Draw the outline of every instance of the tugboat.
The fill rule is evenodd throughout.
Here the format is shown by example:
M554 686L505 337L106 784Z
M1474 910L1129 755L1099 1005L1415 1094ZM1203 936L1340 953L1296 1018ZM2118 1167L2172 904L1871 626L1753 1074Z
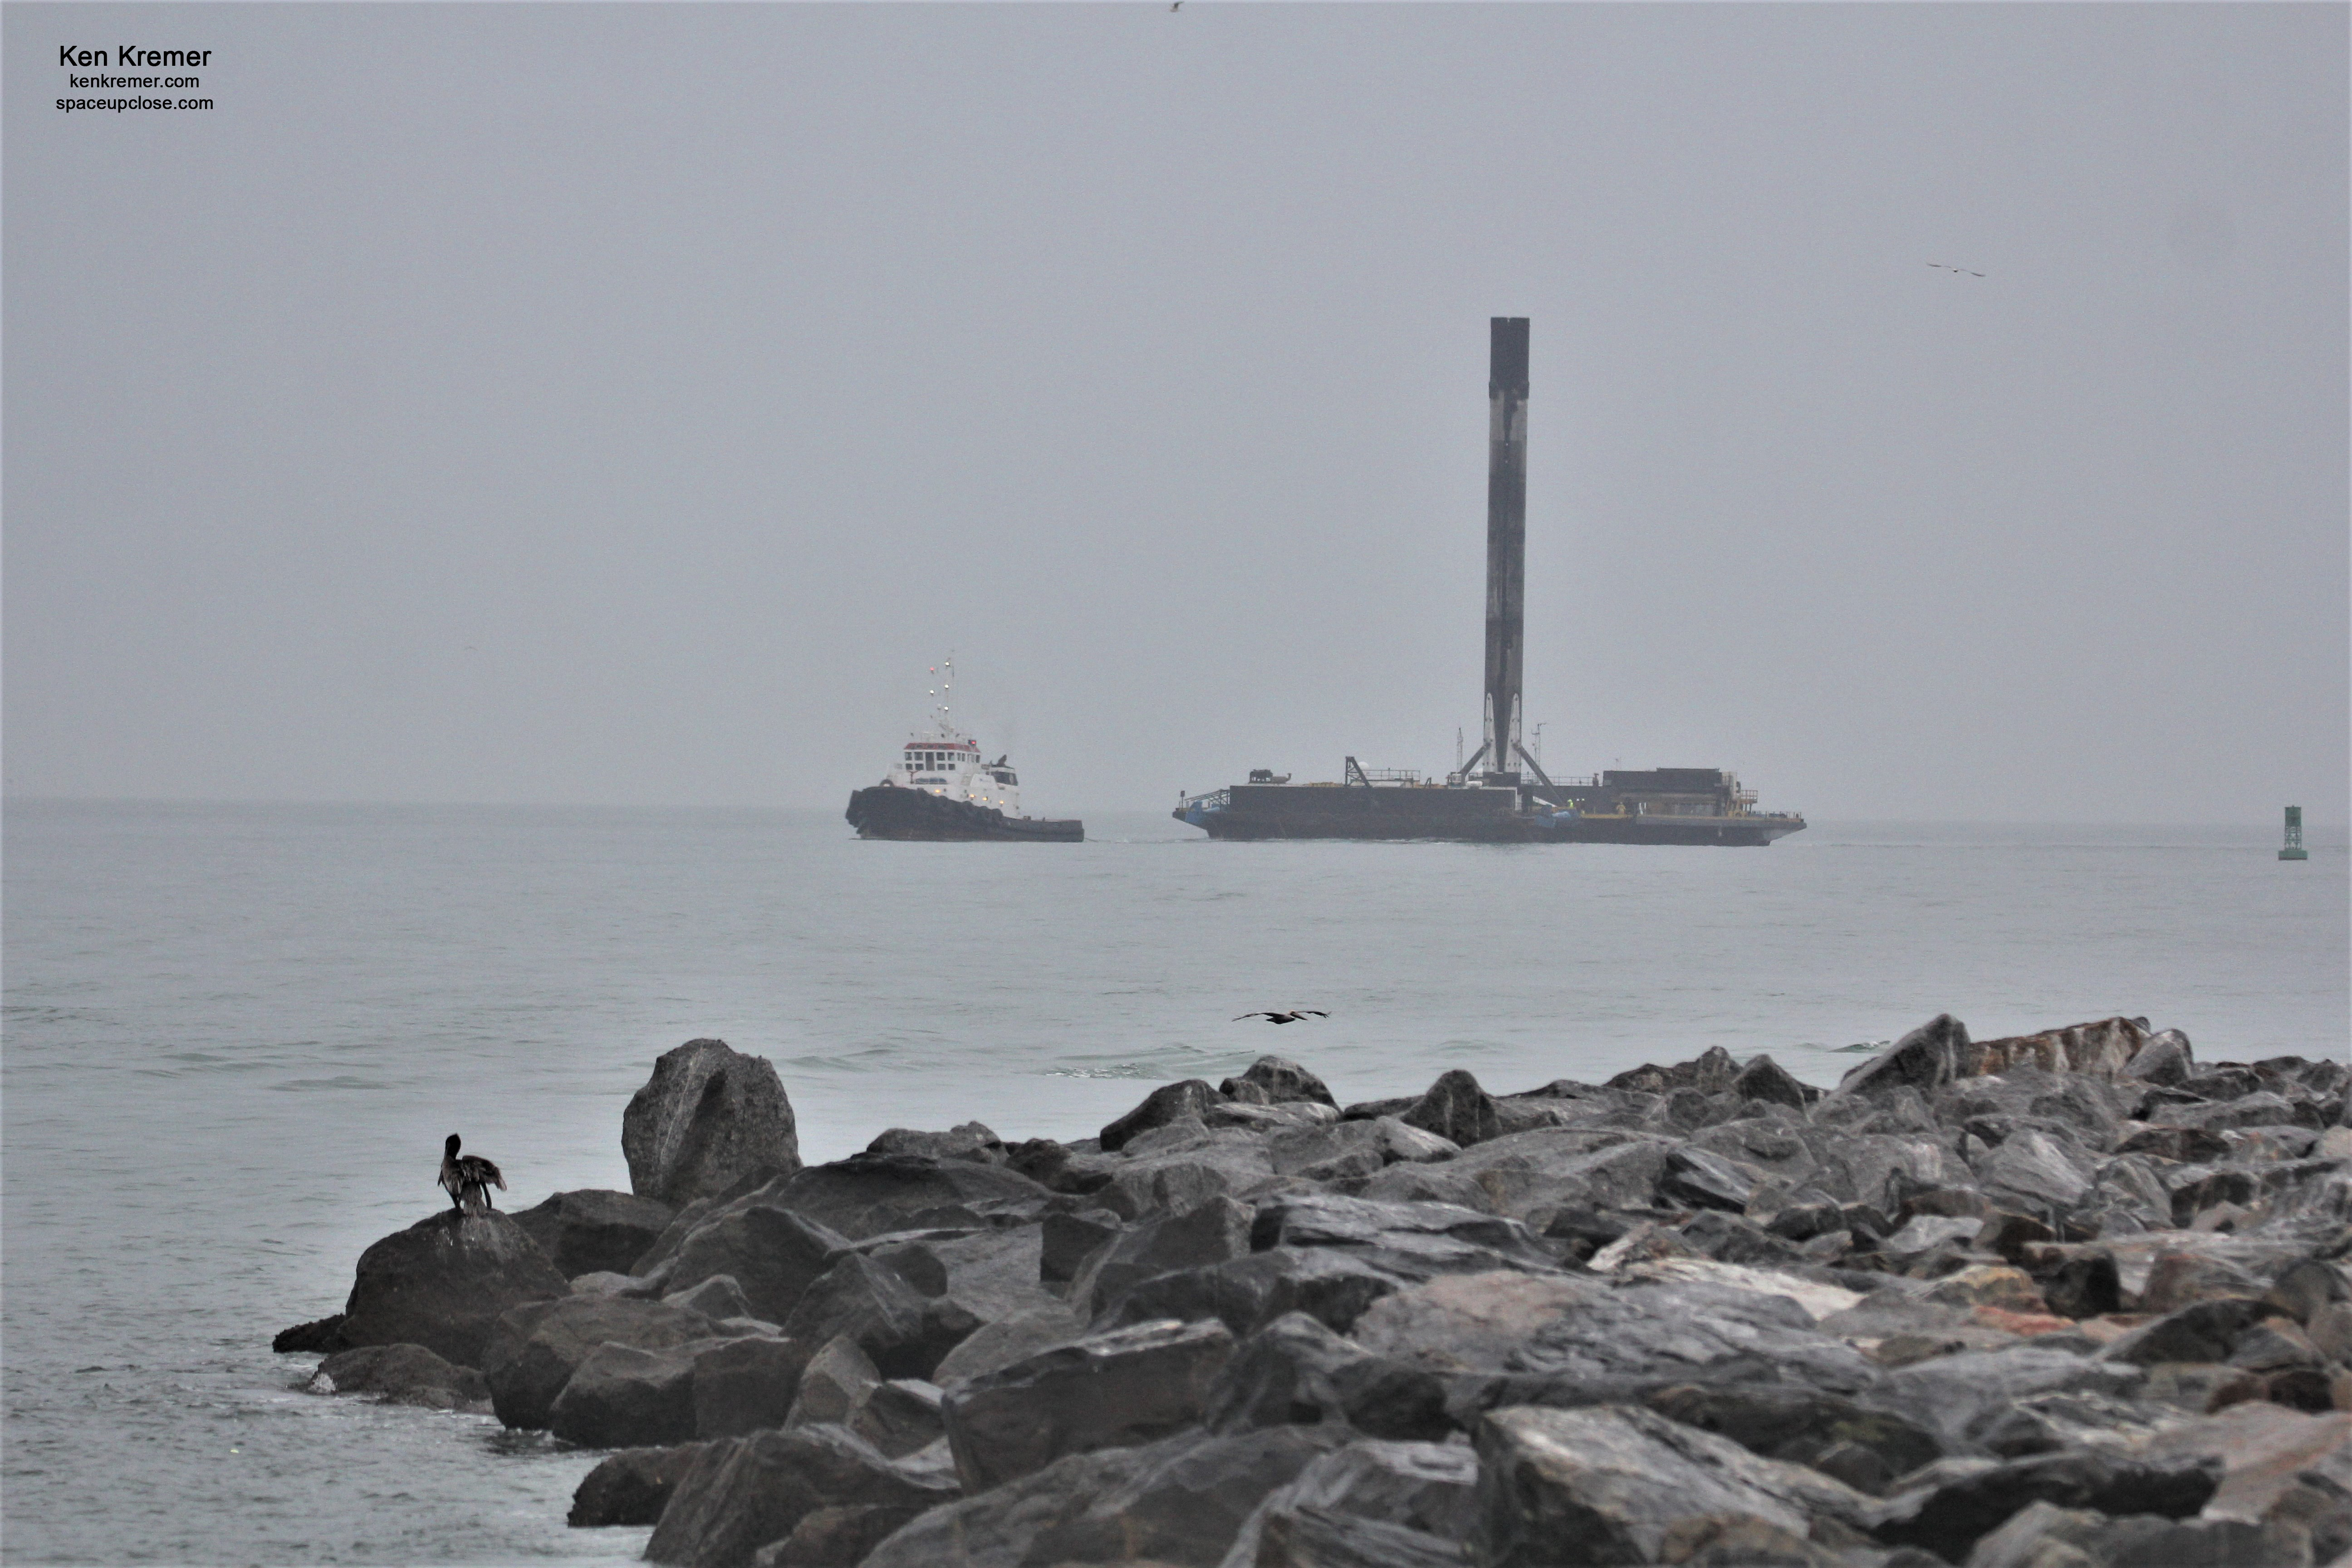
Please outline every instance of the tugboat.
M950 658L937 695L941 699L927 727L909 736L898 762L877 784L854 792L845 816L861 838L919 841L1082 842L1083 821L1038 819L1019 816L1018 777L1005 754L988 763L973 738L955 726L950 715L954 667Z

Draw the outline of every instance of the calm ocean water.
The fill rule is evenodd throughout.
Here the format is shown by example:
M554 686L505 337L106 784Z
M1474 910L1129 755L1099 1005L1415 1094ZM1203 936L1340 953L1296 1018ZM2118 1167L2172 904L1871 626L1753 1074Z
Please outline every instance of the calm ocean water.
M310 1360L268 1353L276 1329L339 1309L362 1247L433 1210L440 1139L454 1130L505 1167L515 1208L567 1187L626 1185L619 1116L660 1050L707 1034L775 1060L797 1108L807 1158L837 1158L887 1128L983 1120L1007 1136L1086 1136L1162 1079L1221 1076L1275 1048L1320 1071L1343 1100L1412 1091L1454 1066L1503 1090L1727 1047L1826 1083L1858 1058L1832 1052L1952 1010L1981 1037L2127 1012L2187 1030L2206 1058L2346 1053L2348 862L2341 834L2322 834L2307 865L2277 863L2273 831L1819 825L1767 850L1211 843L1163 816L1092 818L1084 847L859 844L834 813L10 804L5 810L5 1047L0 1062L5 1266L0 1475L9 1561L260 1563L632 1561L646 1531L567 1531L562 1512L590 1456L507 1436L491 1421L311 1397L293 1391ZM1245 1008L1326 1006L1330 1020L1283 1028L1226 1021Z

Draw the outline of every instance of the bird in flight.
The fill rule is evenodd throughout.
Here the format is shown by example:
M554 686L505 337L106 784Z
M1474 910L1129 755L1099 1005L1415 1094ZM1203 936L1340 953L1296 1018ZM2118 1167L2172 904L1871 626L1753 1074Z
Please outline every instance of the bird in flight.
M1171 6L1171 12L1174 13L1180 10L1182 0L1174 0Z
M1931 261L1927 264L1933 268L1979 278L1986 276L1983 272L1957 267L1950 267Z
M1305 1016L1328 1017L1328 1014L1321 1010L1301 1008L1286 1011L1262 1010L1239 1016L1232 1021L1240 1021L1255 1017L1262 1017L1277 1026L1302 1020Z

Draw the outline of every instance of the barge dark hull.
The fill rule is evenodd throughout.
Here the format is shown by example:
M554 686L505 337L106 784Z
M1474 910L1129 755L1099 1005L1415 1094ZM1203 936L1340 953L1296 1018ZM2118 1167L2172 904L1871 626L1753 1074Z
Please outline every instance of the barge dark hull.
M1083 821L1008 817L997 809L950 799L919 789L879 784L856 791L852 795L845 816L861 838L905 841L966 841L1069 843L1083 842Z
M1221 840L1316 839L1499 843L1600 843L1668 846L1760 847L1805 827L1801 816L1777 815L1679 816L1612 813L1598 816L1552 808L1506 788L1434 789L1236 784L1224 792L1224 805L1192 803L1171 815Z

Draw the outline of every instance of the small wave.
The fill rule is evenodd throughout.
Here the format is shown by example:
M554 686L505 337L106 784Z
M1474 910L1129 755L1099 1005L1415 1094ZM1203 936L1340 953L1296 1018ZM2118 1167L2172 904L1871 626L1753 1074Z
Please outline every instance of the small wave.
M274 1091L341 1090L380 1090L391 1089L391 1085L350 1075L340 1075L332 1078L288 1080L270 1086Z

